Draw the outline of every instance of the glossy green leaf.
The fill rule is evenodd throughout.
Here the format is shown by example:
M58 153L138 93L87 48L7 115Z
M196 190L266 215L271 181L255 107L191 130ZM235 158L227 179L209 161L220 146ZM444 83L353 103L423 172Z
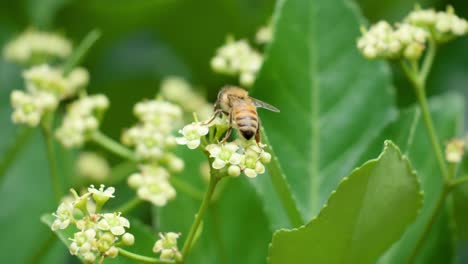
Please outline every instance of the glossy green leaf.
M378 159L369 161L359 168L353 171L349 177L344 178L321 211L319 215L306 225L294 230L280 230L274 234L269 256L269 264L296 263L362 263L374 263L380 255L393 243L397 241L407 226L415 219L422 204L422 196L416 174L412 170L408 160L402 156L398 148L392 143L387 141L383 152Z
M380 259L379 263L405 263L415 246L416 242L421 235L422 231L430 216L432 210L442 190L442 181L423 122L418 107L414 106L401 112L399 118L386 129L376 143L386 138L390 138L400 145L404 153L408 156L418 173L424 193L424 205L415 223L411 225L400 241L396 244ZM451 227L453 219L447 207L437 220L419 255L418 263L448 263L454 258L453 231ZM429 102L436 129L441 140L441 144L459 133L463 124L463 97L456 94L450 94L434 98ZM377 153L375 147L372 153ZM366 157L373 154L365 154Z
M355 7L349 1L337 0L324 1L314 0L297 0L295 1L279 1L275 15L275 34L253 92L253 96L276 106L281 110L280 114L259 110L265 129L276 152L304 217L309 219L316 214L343 177L356 166L359 158L373 140L395 115L389 69L385 63L367 61L357 52L356 39L359 34L361 18ZM276 214L269 214L273 222L280 217ZM264 196L265 201L275 200L269 196ZM266 194L272 192L261 191Z

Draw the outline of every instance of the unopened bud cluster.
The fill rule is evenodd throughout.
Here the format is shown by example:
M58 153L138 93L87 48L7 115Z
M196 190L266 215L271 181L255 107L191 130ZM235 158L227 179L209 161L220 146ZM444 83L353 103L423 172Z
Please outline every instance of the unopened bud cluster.
M27 70L22 74L25 81L26 91L14 90L11 95L11 102L14 110L12 114L12 121L15 123L26 124L30 126L37 126L41 121L44 115L55 110L61 100L75 95L78 90L87 85L89 78L87 71L81 68L74 69L67 77L64 77L62 71L45 64L41 65L35 66Z
M137 194L140 199L148 201L157 206L161 207L166 205L168 201L176 197L176 192L169 182L169 178L170 176L168 171L162 167L155 166L149 165L145 165L140 168L140 171L131 175L128 179L128 183L130 187L137 190Z
M454 14L453 8L449 6L445 12L437 12L432 9L422 10L418 8L410 13L401 23L397 23L394 27L385 21L381 21L372 26L368 29L363 29L363 34L358 40L357 45L362 54L367 58L372 59L378 58L389 59L399 59L403 58L411 60L416 60L420 58L426 48L428 40L431 39L436 43L445 42L458 36L462 36L468 32L468 22L464 19L460 18Z
M458 36L462 36L468 33L468 24L467 20L461 18L456 15L452 6L448 6L445 11L436 11L433 9L423 9L417 8L408 15L405 19L406 22L419 27L425 28L428 32L432 34L434 38L437 42L445 42L453 38Z
M54 33L31 30L27 30L8 43L3 50L4 57L9 61L25 64L32 64L41 63L56 58L63 59L69 56L72 50L72 46L70 41L59 35Z
M413 26L409 24L398 24L395 29L388 23L384 21L381 21L370 27L368 31L364 30L363 36L358 41L358 48L360 49L364 56L370 59L378 58L391 59L405 58L410 59L418 59L424 51L428 35L426 31L418 27Z
M240 40L236 41L232 38L228 38L225 44L218 49L215 56L211 61L211 67L215 72L234 76L239 74L239 83L243 86L248 87L252 86L260 69L263 62L263 56L259 52L252 48L246 40Z
M69 247L70 253L84 259L86 263L94 263L97 259L106 257L115 258L118 254L117 243L123 245L132 245L134 242L134 236L126 231L130 226L130 222L119 213L101 213L98 211L109 199L114 198L114 193L115 189L112 187L105 188L102 184L99 189L91 186L86 193L80 196L72 189L74 197L73 201L65 201L60 204L56 212L54 213L55 219L51 227L53 231L66 229L73 225L78 231L73 236L68 238L72 241ZM91 210L88 204L92 202L96 203L96 211Z
M153 247L153 252L156 253L160 253L160 260L165 261L179 261L182 259L182 255L178 249L177 242L177 240L180 236L180 234L172 232L167 232L169 233L159 233L160 239L156 241Z
M66 147L77 147L82 146L84 142L90 138L94 132L98 129L100 121L104 112L109 107L109 102L106 96L98 94L84 97L77 100L68 106L67 112L60 127L57 129L56 134L57 139Z
M122 136L122 142L127 145L135 147L136 153L139 159L148 164L164 165L173 172L179 172L184 168L183 161L171 152L176 145L175 138L173 135L174 130L179 126L182 121L182 111L180 107L176 105L160 99L150 100L137 103L134 108L134 113L139 120L138 124L124 132Z
M199 117L203 119L208 118L212 115L213 111L213 107L204 97L199 94L195 92L194 88L184 79L179 77L168 77L162 81L160 93L163 98L171 102L180 106L186 114L192 115L192 113L196 113Z

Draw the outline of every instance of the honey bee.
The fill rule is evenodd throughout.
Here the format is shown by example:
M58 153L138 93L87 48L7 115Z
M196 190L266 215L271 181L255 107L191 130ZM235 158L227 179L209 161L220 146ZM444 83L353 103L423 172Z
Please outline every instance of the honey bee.
M228 116L229 122L229 127L227 132L221 143L224 143L230 136L232 132L233 124L235 124L239 132L245 139L249 140L254 137L258 145L260 142L260 120L257 111L257 107L267 109L274 112L280 112L280 110L269 104L249 96L247 91L239 87L233 86L226 86L222 88L218 94L217 100L214 106L215 111L213 117L207 122L209 123L215 119L219 114L223 113Z

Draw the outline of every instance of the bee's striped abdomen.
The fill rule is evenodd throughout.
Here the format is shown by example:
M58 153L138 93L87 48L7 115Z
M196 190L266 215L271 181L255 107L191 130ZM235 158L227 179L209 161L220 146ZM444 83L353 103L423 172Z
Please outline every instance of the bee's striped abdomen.
M258 127L258 119L257 112L255 107L250 105L243 105L245 106L234 109L233 114L234 120L241 135L248 140L252 138L256 134Z

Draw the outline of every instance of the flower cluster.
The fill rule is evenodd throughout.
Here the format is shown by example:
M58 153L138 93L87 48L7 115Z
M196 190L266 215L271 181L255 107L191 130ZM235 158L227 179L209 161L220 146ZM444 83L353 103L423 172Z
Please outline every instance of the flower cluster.
M447 142L445 150L445 156L447 161L453 163L458 163L462 160L464 153L465 148L465 144L464 140L460 139L453 139L448 142Z
M148 201L157 206L162 206L166 205L169 200L175 198L176 193L174 189L169 182L169 178L170 176L167 170L162 167L147 165L141 167L140 172L132 174L128 179L128 183L130 187L137 190L137 194L140 199Z
M76 171L79 176L90 179L90 180L97 181L101 182L107 178L110 172L110 167L106 159L100 155L96 153L92 152L81 152L78 157L76 164Z
M56 134L57 139L66 147L79 147L88 139L89 139L98 128L100 120L104 112L109 107L109 102L106 96L98 94L98 95L86 96L75 101L68 107L67 112L60 127L57 129Z
M456 15L452 6L448 6L445 12L441 11L436 12L434 9L424 9L417 8L408 15L405 19L407 22L419 27L425 28L429 32L433 35L434 39L438 42L445 42L455 37L464 35L468 33L468 24L467 20L461 18Z
M255 177L259 174L263 174L265 171L265 164L269 163L271 159L271 154L265 151L262 147L258 146L255 142L238 139L236 141L219 145L220 144L209 144L206 148L213 160L211 167L217 170L225 170L229 176L237 177L243 172L248 177Z
M163 98L182 107L185 113L191 114L195 112L201 119L209 118L213 112L213 106L209 103L208 103L204 97L196 93L189 83L182 78L178 77L168 77L162 81L160 93Z
M54 111L57 107L60 100L73 96L79 89L87 85L89 77L87 71L81 68L74 69L67 77L64 77L61 70L52 68L48 65L35 66L22 73L25 80L26 91L14 90L11 95L11 102L14 109L12 119L14 123L19 123L26 124L30 126L37 126L40 122L43 116L48 112Z
M3 52L6 59L15 62L25 64L31 64L39 62L43 62L55 58L63 59L70 55L72 48L70 41L57 34L48 32L41 32L33 30L27 30L6 45Z
M424 50L428 35L426 31L418 27L407 24L398 24L395 29L388 23L384 21L381 21L372 26L366 31L364 30L363 36L358 41L358 47L366 58L372 59L376 58L397 59L402 57L410 59L416 59L420 57Z
M464 19L460 18L454 14L453 8L449 6L445 12L437 12L432 9L421 10L417 8L408 15L402 23L397 23L394 27L385 21L381 21L376 24L371 26L368 30L363 29L363 34L358 40L357 45L359 49L366 58L373 59L377 58L392 59L397 59L404 58L412 60L416 60L421 57L425 49L428 39L438 43L445 42L454 38L468 33L468 22Z
M215 57L212 58L211 63L212 69L216 72L229 75L239 75L239 81L241 85L248 87L252 86L260 69L263 62L263 58L261 54L250 46L246 40L241 40L235 41L231 38L228 38L226 44L220 47L217 51Z
M134 112L140 122L138 124L124 132L122 136L122 142L127 145L134 146L138 157L146 163L151 163L161 165L165 165L170 169L176 172L180 172L183 168L183 161L170 152L176 146L175 137L171 134L179 125L182 121L182 110L178 106L158 98L157 100L150 100L138 103L134 106Z
M265 172L265 164L269 163L271 159L271 154L262 149L266 146L258 144L253 140L238 139L232 142L213 144L213 142L217 142L223 134L228 129L228 121L225 117L217 119L209 125L199 122L195 122L187 125L179 132L184 136L176 139L178 144L185 145L190 149L198 148L202 142L210 142L211 144L204 143L203 147L208 153L212 161L211 166L213 169L222 171L221 175L227 175L236 177L243 173L249 177L254 177ZM212 136L205 137L208 135L216 135Z
M92 185L86 193L80 196L73 190L74 201L65 201L60 204L57 210L53 215L55 218L51 226L52 230L66 229L71 225L75 226L79 231L69 238L72 242L69 247L70 254L81 257L88 263L94 263L96 259L108 257L113 258L118 255L118 249L115 244L132 245L134 242L134 236L126 231L130 226L130 222L119 213L101 213L98 211L109 199L114 197L113 194L115 190L112 187L106 188L102 185L98 190ZM91 201L90 197L96 204L96 211L92 211L88 205Z
M169 232L164 234L160 233L159 232L160 239L156 241L153 247L153 252L156 253L160 253L160 259L163 261L175 261L173 260L180 261L182 258L182 256L178 249L177 244L177 240L180 236L180 234L172 232Z

